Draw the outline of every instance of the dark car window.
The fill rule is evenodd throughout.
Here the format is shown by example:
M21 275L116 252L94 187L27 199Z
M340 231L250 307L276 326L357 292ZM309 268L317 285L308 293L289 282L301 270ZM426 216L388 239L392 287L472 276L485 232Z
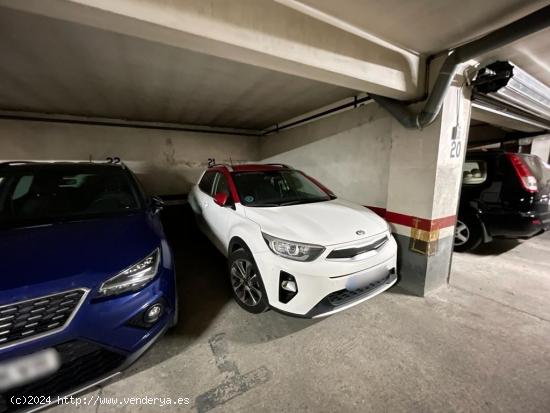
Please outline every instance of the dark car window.
M203 176L200 182L199 183L199 188L204 192L209 195L212 195L212 188L214 180L216 173L215 171L207 171Z
M476 160L466 159L463 166L463 184L468 185L473 185L480 184L486 181L487 177L487 165L485 161L480 160Z
M242 204L248 206L272 206L291 205L303 203L326 201L332 199L322 189L298 171L288 170L282 170L280 171L266 171L244 172L234 173L233 176Z
M223 173L219 172L215 175L217 175L217 179L215 181L215 187L213 191L213 195L217 194L218 193L222 193L227 194L228 198L227 205L233 205L234 203L226 176Z
M0 171L0 224L9 225L32 221L52 221L76 218L82 218L135 211L141 208L141 202L137 191L128 173L121 168L115 167L85 165L41 165L39 166L19 168L19 167L10 168Z

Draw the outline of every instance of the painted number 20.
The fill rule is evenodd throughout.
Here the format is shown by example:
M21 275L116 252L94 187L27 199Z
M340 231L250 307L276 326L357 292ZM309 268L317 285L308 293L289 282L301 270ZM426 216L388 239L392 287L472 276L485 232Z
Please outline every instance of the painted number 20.
M451 143L451 148L450 157L453 158L459 158L461 153L461 142L457 140L453 140Z

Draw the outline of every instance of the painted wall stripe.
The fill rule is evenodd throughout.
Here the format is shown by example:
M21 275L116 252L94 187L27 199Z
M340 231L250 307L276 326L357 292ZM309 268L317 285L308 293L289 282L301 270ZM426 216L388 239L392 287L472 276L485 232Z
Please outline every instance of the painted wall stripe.
M388 211L384 208L378 207L366 206L371 210L387 220L388 222L413 228L417 228L426 231L432 231L454 226L456 219L456 215L433 219L432 220L413 216L390 211Z

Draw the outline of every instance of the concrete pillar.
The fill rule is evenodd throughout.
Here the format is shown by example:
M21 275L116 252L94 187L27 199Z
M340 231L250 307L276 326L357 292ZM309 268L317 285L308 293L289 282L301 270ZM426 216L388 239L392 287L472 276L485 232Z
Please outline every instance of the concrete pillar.
M550 135L543 135L532 138L531 149L531 153L538 156L545 162L550 162Z
M447 283L453 246L453 239L462 173L462 168L470 119L470 109L469 90L461 86L460 81L455 81L446 96L441 114L433 124L421 130L404 129L397 121L393 120L388 189L385 217L391 224L399 247L399 255L400 287L421 296Z

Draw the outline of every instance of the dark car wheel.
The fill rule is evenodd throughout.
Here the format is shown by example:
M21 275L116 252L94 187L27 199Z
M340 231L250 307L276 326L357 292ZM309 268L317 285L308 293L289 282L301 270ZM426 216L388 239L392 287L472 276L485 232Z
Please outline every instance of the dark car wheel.
M454 251L460 252L472 250L480 245L482 238L482 231L481 224L475 216L469 215L465 215L463 216L459 216L456 223L454 237Z
M236 301L241 307L249 312L257 314L265 311L269 309L269 305L259 270L258 269L251 254L244 249L240 249L231 253L229 257L229 273L231 286L233 295Z

